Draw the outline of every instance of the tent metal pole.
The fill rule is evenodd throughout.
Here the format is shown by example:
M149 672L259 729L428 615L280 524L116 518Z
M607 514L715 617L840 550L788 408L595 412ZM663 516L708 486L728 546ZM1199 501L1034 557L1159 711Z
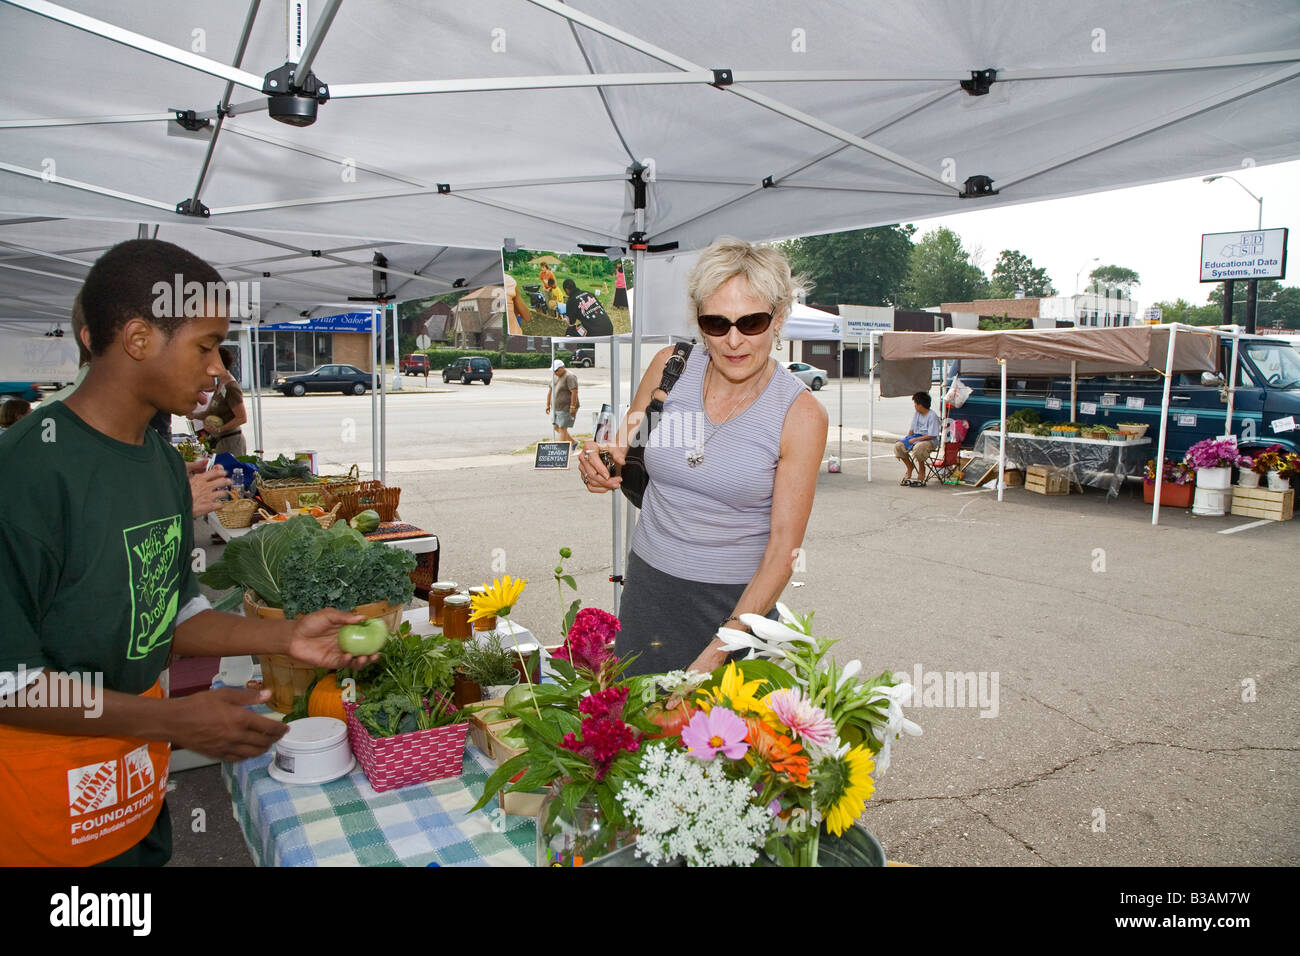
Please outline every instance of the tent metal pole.
M319 15L314 29L303 48L295 74L295 80L299 79L309 72L326 34L330 28L340 5L342 0L326 0L324 8Z
M1075 421L1077 417L1076 407L1077 403L1077 360L1071 360L1071 383L1070 406L1070 421Z
M867 479L870 484L872 476L874 437L874 428L875 380L874 376L875 354L875 343L876 335L875 331L871 330L868 337L869 365L868 388L868 454Z
M394 343L394 376L391 387L392 391L399 391L403 389L403 378L400 368L401 355L400 350L400 336L398 312L398 303L394 301L391 305L392 315L392 327Z
M1240 336L1234 327L1231 364L1228 387L1228 397L1226 414L1225 433L1231 435L1232 431L1239 360L1239 348Z
M621 505L622 501L621 491L611 495L612 538L612 561L613 613L618 616L621 599L620 581L624 571L624 564ZM612 414L617 418L619 409L620 389L620 366L618 342L618 336L610 336L611 374L610 390ZM634 296L634 309L636 302L640 296Z
M370 364L372 365L371 380L372 468L372 480L382 481L379 470L380 466L379 457L379 435L378 406L375 400L379 389L375 357L376 331L378 324L378 307L372 307L371 314L371 320Z
M260 93L264 82L261 77L153 39L104 21L72 11L45 0L4 0L9 4L101 37L226 80Z
M378 401L379 409L379 481L386 481L386 428L387 394L385 377L387 353L384 315L385 309L381 303L375 310L377 321L376 325L379 336Z
M175 214L175 203L167 203L89 183L60 176L55 180L56 184L130 202ZM43 171L30 169L5 162L0 162L0 171L7 172L35 179L44 179Z
M838 459L842 469L843 455L843 442L844 438L843 421L844 393L844 353L843 340L841 339L839 345L839 450Z
M59 117L24 119L0 120L0 129L72 126L121 124L147 122L167 122L175 119L175 113L145 113L74 117Z
M262 425L262 399L260 389L261 370L260 357L259 321L254 322L251 331L252 353L252 378L254 389L254 435L255 451L260 457L264 451Z
M1162 485L1163 485L1163 465L1166 447L1173 366L1175 351L1175 340L1177 324L1169 325L1169 331L1162 397L1162 415L1155 466L1156 471L1152 515L1152 525L1158 525Z
M998 358L1001 369L1000 416L999 425L999 446L997 483L997 498L999 502L1003 501L1005 485L1004 479L1005 467L1006 437L1007 367L1006 359Z

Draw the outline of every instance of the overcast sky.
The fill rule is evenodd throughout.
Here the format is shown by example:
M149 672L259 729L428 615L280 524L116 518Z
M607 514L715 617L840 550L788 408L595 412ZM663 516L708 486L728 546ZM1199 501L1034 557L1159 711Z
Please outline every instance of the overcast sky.
M1204 304L1213 283L1199 283L1200 234L1256 227L1259 206L1239 185L1225 179L1207 185L1199 178L916 221L918 239L926 231L943 224L960 236L966 249L981 247L983 271L990 273L1002 249L1017 249L1032 259L1035 266L1046 267L1058 294L1074 294L1077 275L1081 290L1089 271L1100 263L1129 267L1140 274L1141 284L1135 292L1139 310L1156 302L1183 298L1195 305ZM1257 196L1263 196L1263 227L1296 227L1300 222L1300 162L1226 171ZM1294 236L1290 236L1286 285L1300 285Z

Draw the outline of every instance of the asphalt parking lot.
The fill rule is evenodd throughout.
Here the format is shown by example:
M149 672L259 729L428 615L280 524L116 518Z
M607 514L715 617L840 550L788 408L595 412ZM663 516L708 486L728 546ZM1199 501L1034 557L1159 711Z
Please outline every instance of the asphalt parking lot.
M816 609L816 632L839 638L841 659L860 658L868 672L891 668L921 681L923 697L908 713L925 733L901 740L861 822L877 835L891 859L924 865L1293 865L1300 861L1299 782L1300 672L1296 644L1296 548L1300 527L1294 522L1251 526L1247 518L1205 518L1165 508L1158 528L1138 495L1107 502L1101 493L1047 497L1012 488L1000 504L991 492L941 486L899 488L900 467L884 444L875 446L874 482L866 483L866 444L846 442L843 474L821 473L802 563L783 599L797 610ZM443 575L462 582L492 578L494 559L530 581L515 616L538 634L557 629L562 607L550 574L559 546L573 547L572 570L586 602L610 608L610 503L585 493L574 472L534 472L531 458L496 456L490 466L402 474L402 517L440 534ZM174 817L202 806L210 823L202 835L177 825L175 865L248 863L215 767L175 774ZM959 702L958 686L977 691Z

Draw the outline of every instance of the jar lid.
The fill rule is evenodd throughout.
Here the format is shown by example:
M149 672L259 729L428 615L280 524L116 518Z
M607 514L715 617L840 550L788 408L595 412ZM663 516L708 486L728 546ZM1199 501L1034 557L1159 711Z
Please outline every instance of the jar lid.
M463 594L453 594L445 598L444 605L453 605L457 606L468 605L471 603L470 596Z
M476 586L468 588L468 593L472 595L481 596L487 594L487 588L484 586Z
M431 584L431 589L434 590L452 592L456 591L458 587L457 583L453 581L438 581Z

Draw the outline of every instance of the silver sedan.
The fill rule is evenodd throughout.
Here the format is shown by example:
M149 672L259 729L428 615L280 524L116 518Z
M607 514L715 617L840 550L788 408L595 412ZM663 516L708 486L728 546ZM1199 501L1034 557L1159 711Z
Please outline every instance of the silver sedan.
M806 384L814 391L820 390L829 378L827 371L801 362L789 362L786 366L789 371Z

